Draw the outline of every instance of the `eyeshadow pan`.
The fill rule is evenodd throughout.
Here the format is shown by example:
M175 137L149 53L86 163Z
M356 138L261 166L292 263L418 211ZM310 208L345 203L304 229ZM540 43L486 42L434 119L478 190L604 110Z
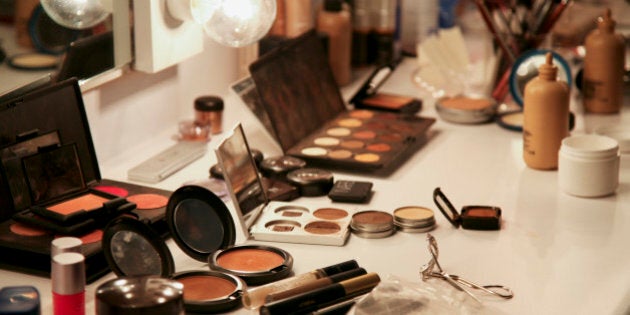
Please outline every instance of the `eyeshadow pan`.
M47 207L47 209L56 212L60 214L67 215L75 212L81 210L93 210L102 207L104 202L108 201L109 199L92 194L87 194L76 198L72 199Z
M340 141L338 138L328 137L319 137L314 140L314 144L322 146L334 146L338 145Z
M302 154L310 156L322 156L327 154L329 152L325 149L320 147L308 147L301 150L301 152Z
M360 162L367 162L365 163L377 162L379 159L380 161L380 156L376 154L372 153L362 153L364 154L359 154L354 157L354 159Z
M340 144L340 146L348 149L358 149L364 147L365 143L361 141L357 140L345 140L347 141L342 141Z
M344 210L335 208L320 208L313 213L314 216L320 218L320 219L335 220L341 219L347 217L348 213Z
M347 119L342 119L338 121L338 125L344 127L348 127L352 128L361 126L362 125L362 121L358 119L354 118L345 118Z
M162 195L156 194L138 194L127 197L128 201L136 204L138 210L145 210L161 208L166 206L168 202L168 197Z
M276 220L274 221L269 222L264 226L267 228L273 231L278 232L288 232L292 231L296 228L302 227L301 226L298 222L294 221L282 220Z
M367 146L367 149L371 151L380 152L386 152L391 150L391 146L385 143L375 143Z
M353 216L353 222L360 224L388 224L393 221L391 214L385 212L379 211L365 211L357 213Z
M28 237L42 236L47 234L47 231L42 229L35 228L25 225L21 223L14 223L10 225L10 231L15 234L22 236L30 236Z
M128 191L125 189L121 187L114 186L98 185L100 186L96 186L92 187L92 189L107 193L113 195L120 197L124 197L123 198L128 196Z
M228 250L220 254L217 260L217 264L221 267L229 270L248 271L264 271L272 269L282 265L285 259L279 254L266 250L260 249L246 248L238 249Z
M374 115L374 113L370 111L366 110L352 110L354 111L350 111L349 116L351 117L364 119L368 119L373 117Z
M337 128L332 128L328 129L326 133L331 136L346 136L350 135L351 132L350 129L342 127L335 127Z
M233 293L236 289L236 285L231 281L219 277L204 275L198 275L194 276L187 276L175 279L184 285L184 300L191 300L200 301L207 300L211 300L227 296Z
M398 142L404 139L403 135L402 135L398 133L387 133L379 135L379 139L383 141L392 142Z
M336 159L346 159L351 157L352 156L352 152L348 150L342 149L340 150L334 150L330 152L329 152L328 156L331 158Z
M310 233L317 234L333 234L339 232L341 229L339 225L333 222L321 221L316 221L310 223L305 226L304 230Z
M275 210L275 213L285 217L300 217L306 213L308 213L308 209L299 207L288 206L284 206Z
M491 208L476 207L474 208L467 208L466 214L469 216L482 217L494 217L497 215L497 211L495 209Z
M376 137L376 133L374 131L370 130L364 130L356 132L353 135L354 138L361 139L372 139Z

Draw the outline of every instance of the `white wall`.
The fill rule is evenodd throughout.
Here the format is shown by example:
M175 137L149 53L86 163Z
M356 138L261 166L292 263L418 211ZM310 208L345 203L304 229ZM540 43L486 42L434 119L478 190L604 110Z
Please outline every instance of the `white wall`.
M99 163L105 162L131 146L135 146L155 134L171 129L176 134L178 121L193 118L193 100L200 95L227 95L229 84L237 79L237 56L236 49L222 46L206 38L204 52L189 59L178 65L154 74L148 74L132 71L122 77L83 94L86 110Z

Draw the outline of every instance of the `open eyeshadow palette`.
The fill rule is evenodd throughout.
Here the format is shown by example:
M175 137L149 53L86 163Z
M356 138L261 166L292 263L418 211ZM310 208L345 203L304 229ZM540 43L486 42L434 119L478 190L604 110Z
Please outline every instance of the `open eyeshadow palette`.
M366 110L348 110L332 75L325 52L316 34L312 31L290 41L284 45L263 56L250 65L250 72L258 90L261 101L267 113L277 139L285 154L301 158L307 161L309 165L358 172L388 173L400 165L402 161L418 149L425 139L426 132L436 119L406 114Z
M352 215L348 210L327 207L322 208L285 202L269 201L261 182L260 176L257 170L241 126L239 124L230 136L226 137L216 150L217 159L224 171L224 175L232 201L246 234L256 240L308 244L331 245L340 246L344 245L350 232L349 225Z
M111 219L123 215L131 216L150 224L165 235L167 230L164 215L170 192L101 178L79 86L75 78L29 92L0 104L0 258L0 267L43 276L50 276L50 244L55 237L70 235L81 238L84 243L82 250L86 258L86 275L89 283L110 271L101 251L101 241L102 230Z

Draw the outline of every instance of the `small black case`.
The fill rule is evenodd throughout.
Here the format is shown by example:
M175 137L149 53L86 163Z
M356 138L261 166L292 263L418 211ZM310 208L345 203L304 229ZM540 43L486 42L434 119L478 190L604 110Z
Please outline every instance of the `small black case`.
M340 180L335 183L333 187L328 194L328 197L332 200L337 202L358 203L365 203L369 201L372 195L372 189L373 183L369 182L359 181L354 181Z

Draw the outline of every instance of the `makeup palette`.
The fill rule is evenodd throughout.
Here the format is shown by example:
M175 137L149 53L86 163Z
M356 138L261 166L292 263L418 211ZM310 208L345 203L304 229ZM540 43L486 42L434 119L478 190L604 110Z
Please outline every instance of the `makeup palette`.
M255 240L309 244L330 245L343 246L349 235L349 223L352 215L347 210L335 208L322 208L285 202L270 201L262 185L259 174L249 153L248 144L241 126L237 125L232 132L216 149L216 155L224 171L224 176L230 192L231 198L242 225L244 232ZM332 184L332 178L327 177L326 183ZM308 169L304 169L308 172L321 173Z
M376 173L377 172L389 173L403 163L400 163L418 149L425 139L424 135L435 119L397 113L372 110L347 110L328 64L327 56L315 32L307 32L301 36L291 40L281 47L261 57L250 66L250 72L260 94L261 101L267 113L277 139L285 154L305 160L309 166L341 169L345 171Z
M100 242L102 230L109 220L119 214L131 216L148 223L162 236L168 231L164 218L167 201L172 192L163 190L105 179L101 178L78 83L73 79L28 91L0 105L0 258L0 267L46 277L50 276L50 244L54 238L67 235L63 229L45 227L48 223L63 227L66 223L77 229L67 230L83 240L82 251L85 256L87 283L92 282L109 272L109 268L105 262ZM137 208L103 217L91 215L105 204L121 200ZM59 159L60 163L41 163L50 160L41 153L51 154ZM44 189L49 183L54 185ZM87 218L81 213L87 213Z

